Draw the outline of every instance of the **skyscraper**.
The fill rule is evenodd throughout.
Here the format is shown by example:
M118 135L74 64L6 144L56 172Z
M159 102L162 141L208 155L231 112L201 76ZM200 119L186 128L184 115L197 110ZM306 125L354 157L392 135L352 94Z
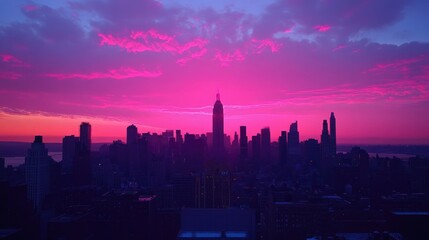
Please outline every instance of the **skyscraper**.
M300 155L299 136L298 127L298 123L296 120L296 122L291 124L290 127L288 135L288 156L292 159L296 160L296 158Z
M216 96L216 101L214 105L213 112L213 151L216 158L221 157L224 151L224 123L223 106L220 100L220 95L219 92Z
M232 142L231 147L229 151L231 156L233 156L233 158L235 158L239 156L240 152L239 137L236 131L234 134L234 138Z
M138 130L136 126L135 125L131 125L127 127L127 143L128 145L132 144L136 144L138 140Z
M330 161L331 157L330 138L328 129L328 125L327 120L323 120L323 125L321 137L321 146L320 144L321 150L321 157L322 165L330 165L328 164Z
M82 122L80 126L80 142L83 150L91 152L91 125L87 122Z
M248 138L246 132L246 126L240 126L240 158L242 159L246 159L248 155Z
M79 138L73 135L69 136L65 136L63 139L62 146L62 167L63 171L67 173L71 173L73 167L73 163L77 154L78 154L79 148Z
M181 130L176 130L176 142L179 144L183 144L183 137L181 133Z
M259 133L255 136L252 136L252 155L253 161L257 162L258 161L260 160L261 150L261 135Z
M334 112L331 112L330 119L330 141L331 155L334 159L335 158L337 149L336 138L336 119L334 115Z
M50 189L50 165L52 160L50 156L48 155L48 151L45 147L42 136L35 136L34 142L32 143L31 147L28 151L25 160L25 172L27 188L27 193L28 197L32 202L34 207L38 209L41 207L44 200Z
M311 138L303 142L303 159L305 163L311 166L315 166L319 168L320 166L320 146L317 140Z
M74 159L72 172L74 184L78 186L87 185L91 183L91 125L86 122L82 122L80 126L80 141L79 146L78 153Z
M238 149L239 145L239 141L237 132L234 133L234 138L232 144L233 149L235 147L237 147Z
M269 127L264 127L266 128L261 129L261 156L264 161L270 161L271 159L271 146L270 135L270 131Z
M286 164L287 158L287 132L285 131L281 131L281 134L278 141L279 145L279 159L281 164Z

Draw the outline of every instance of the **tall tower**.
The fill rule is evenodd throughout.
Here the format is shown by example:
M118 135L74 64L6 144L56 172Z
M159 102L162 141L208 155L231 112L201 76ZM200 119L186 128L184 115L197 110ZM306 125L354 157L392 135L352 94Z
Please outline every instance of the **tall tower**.
M335 158L337 149L336 136L336 119L334 115L334 112L331 112L330 119L330 141L331 155L334 159Z
M67 173L71 173L73 167L73 163L77 154L78 154L79 148L79 138L73 135L69 136L65 136L63 139L62 146L62 167L63 171Z
M288 135L288 155L291 159L296 160L300 154L299 137L298 124L297 120L296 122L291 124L290 127Z
M83 150L91 152L91 125L87 122L82 122L80 126L80 142L83 149Z
M176 139L177 143L182 144L183 144L183 138L181 132L181 130L176 130Z
M279 159L281 164L286 164L287 158L287 132L285 131L281 131L281 134L278 141L279 145Z
M271 149L270 132L270 128L268 127L264 127L266 128L261 129L261 156L264 161L270 161L271 159Z
M252 158L254 162L259 162L261 155L261 135L259 133L255 136L252 136Z
M246 132L246 126L240 126L240 157L242 160L247 158L248 154L248 138Z
M34 208L40 209L44 200L50 189L50 164L52 160L50 156L48 155L48 151L45 147L42 136L35 136L35 139L27 153L25 160L25 172L27 188L27 192L28 198L32 201Z
M332 161L330 143L330 138L328 130L328 125L327 120L323 120L323 127L321 137L320 149L321 157L320 159L321 163L320 163L322 175L326 183L331 183L332 177L332 173L331 175L334 166L332 165Z
M213 151L216 157L220 157L223 153L224 149L224 123L223 106L220 100L220 95L219 92L216 96L216 101L214 105L213 112L213 126L212 124L213 130Z
M127 143L128 145L137 143L138 139L138 130L136 126L135 125L131 125L127 127Z
M80 186L87 185L91 183L91 125L86 122L82 122L80 126L80 141L79 146L78 153L75 157L73 164L72 173L73 181L76 186Z
M327 120L323 120L323 127L321 137L321 150L322 164L327 164L330 159L331 153L330 142L330 138L328 129L328 125Z

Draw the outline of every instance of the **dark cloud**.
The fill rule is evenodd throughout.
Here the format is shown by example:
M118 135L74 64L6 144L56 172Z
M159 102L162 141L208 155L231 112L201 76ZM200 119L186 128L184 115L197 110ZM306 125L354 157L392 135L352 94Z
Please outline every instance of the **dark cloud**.
M22 11L29 19L31 21L30 25L31 25L33 31L39 35L44 40L48 42L72 42L80 40L83 36L84 33L80 26L63 10L58 10L45 6L40 6L29 11L27 7L23 7Z
M340 38L346 38L350 35L362 29L375 29L383 27L396 22L401 19L403 9L410 2L403 0L367 0L363 1L359 0L346 1L340 0L311 0L307 1L293 0L283 0L275 3L267 8L267 12L262 18L259 25L256 29L257 34L266 35L287 29L295 24L303 27L300 31L307 34L314 32L316 26L328 26L330 35Z

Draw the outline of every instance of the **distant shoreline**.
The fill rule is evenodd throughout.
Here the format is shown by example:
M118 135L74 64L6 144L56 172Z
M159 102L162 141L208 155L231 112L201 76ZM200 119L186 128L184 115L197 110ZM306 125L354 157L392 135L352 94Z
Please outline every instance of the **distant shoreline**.
M13 157L4 157L5 159L5 167L11 166L13 167L17 167L25 163L25 156L15 156ZM62 152L48 152L48 155L51 156L54 161L58 162L62 161Z

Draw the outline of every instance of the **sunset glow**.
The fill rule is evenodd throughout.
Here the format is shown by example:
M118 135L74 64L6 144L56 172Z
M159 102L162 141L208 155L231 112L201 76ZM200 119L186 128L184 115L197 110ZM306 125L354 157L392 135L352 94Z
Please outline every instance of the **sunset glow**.
M269 125L273 141L293 122L298 121L302 138L320 138L322 123L334 111L337 119L337 143L400 144L429 144L429 16L415 9L429 9L426 1L349 1L282 1L272 0L252 5L246 1L197 1L149 0L29 1L2 1L0 24L0 141L30 141L38 134L44 136L47 142L60 142L64 135L78 134L79 124L84 121L92 124L94 143L125 138L126 127L134 123L140 132L161 132L167 129L180 129L184 132L201 133L211 132L211 116L216 93L220 91L225 117L225 133L232 135L243 125L247 125L249 137ZM413 25L419 18L426 21Z

